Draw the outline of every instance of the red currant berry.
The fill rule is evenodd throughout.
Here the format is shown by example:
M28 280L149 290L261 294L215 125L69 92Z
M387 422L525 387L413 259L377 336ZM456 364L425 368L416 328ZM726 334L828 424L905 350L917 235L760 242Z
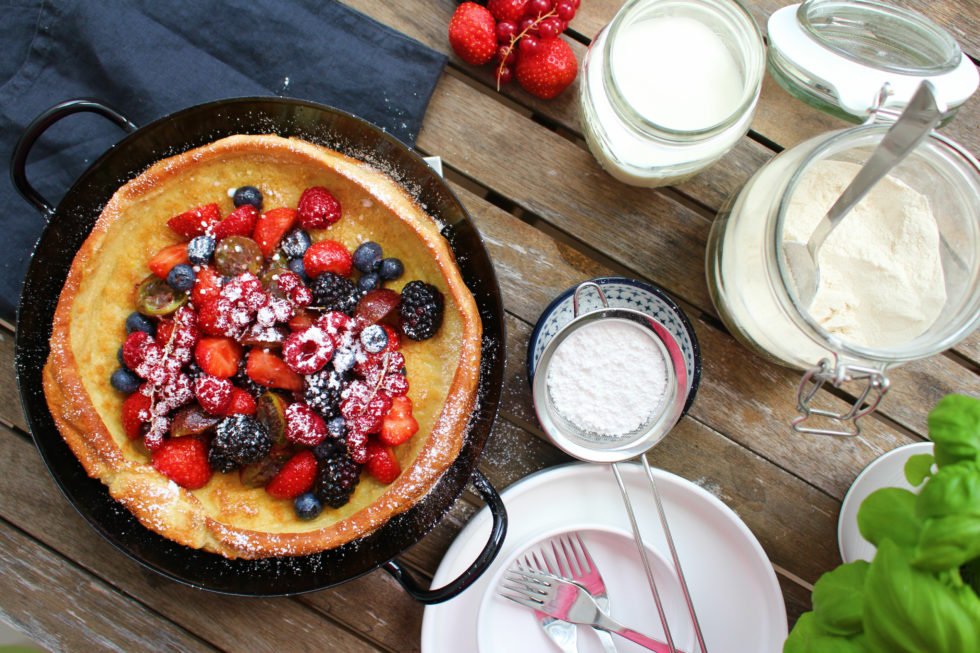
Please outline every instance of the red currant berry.
M496 71L497 79L500 84L506 84L510 83L513 79L514 74L512 68L506 65Z
M516 49L508 45L500 45L496 53L496 61L505 63L507 65L511 65L516 62L517 57L517 53Z
M536 22L534 18L524 18L519 25L519 32L523 34L536 35L538 30L537 27Z
M529 35L522 38L517 44L521 54L529 56L534 54L538 50L539 44L538 38Z
M572 20L576 12L575 7L567 0L563 0L557 3L556 8L557 16L562 20L567 22Z
M496 37L499 43L509 43L516 34L517 32L517 26L515 23L508 21L503 21L496 24Z
M541 21L538 27L539 36L543 39L555 38L559 33L560 24L553 18L549 18Z
M540 16L548 12L551 8L551 3L547 0L530 0L527 7L526 15L534 17Z

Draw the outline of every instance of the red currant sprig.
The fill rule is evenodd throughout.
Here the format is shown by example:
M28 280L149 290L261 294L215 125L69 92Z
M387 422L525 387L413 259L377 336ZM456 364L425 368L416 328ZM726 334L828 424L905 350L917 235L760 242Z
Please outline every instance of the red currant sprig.
M539 40L557 37L565 28L575 13L579 0L530 0L527 7L528 15L517 24L509 21L502 21L496 24L496 35L500 45L496 54L498 65L496 72L497 91L501 85L509 83L513 77L513 66L519 55L528 56L533 55L539 47Z

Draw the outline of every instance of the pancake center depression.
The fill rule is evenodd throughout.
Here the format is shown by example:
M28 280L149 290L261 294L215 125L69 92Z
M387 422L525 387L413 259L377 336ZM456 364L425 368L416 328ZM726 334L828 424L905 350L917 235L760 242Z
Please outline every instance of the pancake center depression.
M647 423L659 408L666 393L667 377L665 358L649 333L634 324L619 320L599 320L577 329L558 346L550 363L547 379L548 391L555 408L563 417L585 431L608 437L626 436Z

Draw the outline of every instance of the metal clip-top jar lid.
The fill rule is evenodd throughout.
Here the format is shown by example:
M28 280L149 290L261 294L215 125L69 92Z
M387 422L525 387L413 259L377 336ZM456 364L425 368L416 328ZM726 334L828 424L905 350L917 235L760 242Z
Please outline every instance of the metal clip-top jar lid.
M886 83L892 92L883 106L898 109L906 104L924 79L931 81L936 89L937 97L948 106L947 121L975 90L980 80L976 67L948 32L920 14L871 0L807 0L801 4L788 6L773 13L768 22L770 73L788 92L818 109L853 122L864 121L877 106L879 93Z

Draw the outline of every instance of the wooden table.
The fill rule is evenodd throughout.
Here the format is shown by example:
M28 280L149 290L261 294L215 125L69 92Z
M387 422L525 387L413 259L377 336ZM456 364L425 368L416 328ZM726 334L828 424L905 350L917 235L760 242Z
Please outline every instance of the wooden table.
M523 365L530 330L548 301L574 283L599 275L620 274L657 283L675 297L694 323L703 356L703 379L693 410L649 456L651 463L705 487L738 513L760 541L777 572L791 625L809 607L812 582L840 562L835 529L842 497L859 471L882 452L926 437L926 414L939 398L952 391L979 394L980 334L971 336L952 351L893 371L893 387L877 415L866 420L863 436L848 440L801 436L789 430L799 373L766 363L726 333L709 298L704 277L704 244L720 202L777 151L842 124L793 99L767 76L751 133L713 168L681 186L654 191L619 184L601 170L585 147L577 121L575 87L550 102L534 99L514 85L496 93L489 68L473 69L450 53L445 31L456 3L449 0L345 0L351 6L452 57L433 96L417 146L422 153L443 157L446 177L475 220L493 257L505 300L508 362L501 410L480 467L499 490L537 470L570 460L544 439L533 412ZM378 571L339 587L293 598L254 599L220 596L186 587L151 573L110 546L80 518L56 488L30 440L19 403L13 367L14 334L8 325L0 334L0 436L4 442L0 462L0 616L51 649L201 650L419 651L423 607L409 599L387 575ZM975 62L980 54L980 11L975 0L895 0L924 12L951 31ZM402 557L423 575L432 575L448 545L481 503L466 493L436 529ZM613 17L622 0L585 0L571 25L574 51L581 57L590 38ZM944 131L975 153L980 153L980 96L975 96ZM754 0L748 3L761 26L785 0ZM824 392L823 401L842 407L847 398Z

